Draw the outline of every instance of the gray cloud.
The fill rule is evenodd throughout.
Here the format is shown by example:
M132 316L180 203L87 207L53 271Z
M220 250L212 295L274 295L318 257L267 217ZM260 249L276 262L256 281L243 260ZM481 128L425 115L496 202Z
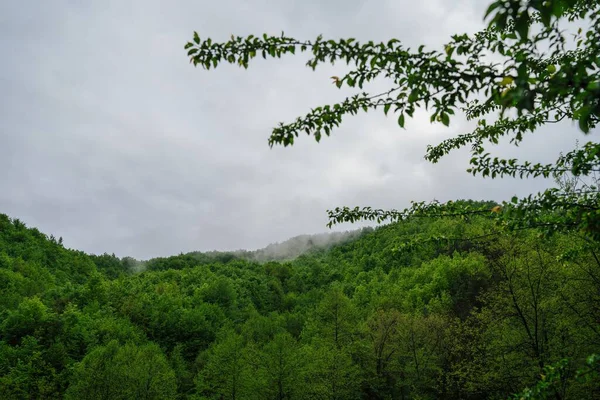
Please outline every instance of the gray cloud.
M292 148L267 148L270 129L280 121L288 121L316 106L341 99L345 94L331 85L329 77L345 69L326 65L314 72L304 67L305 57L257 62L247 71L229 65L209 72L190 66L182 48L194 30L220 41L233 34L281 33L310 39L322 32L325 36L380 40L398 36L408 46L441 44L451 33L478 30L486 2L433 0L419 2L377 1L323 1L226 0L219 2L178 1L37 2L5 2L0 5L0 131L0 211L62 238L66 245L93 253L109 252L143 258L195 250L256 248L300 234L325 231L326 209L341 205L372 205L378 207L406 207L410 200L470 198L500 199L544 188L544 182L475 179L465 173L468 157L460 151L434 166L423 161L426 145L467 130L470 125L456 120L449 129L430 124L424 113L407 122L407 130L398 129L394 119L375 114L348 118L341 128L318 144L305 136ZM519 149L499 145L499 154L550 158L574 143L576 130L564 123L530 138ZM354 226L339 226L342 231Z

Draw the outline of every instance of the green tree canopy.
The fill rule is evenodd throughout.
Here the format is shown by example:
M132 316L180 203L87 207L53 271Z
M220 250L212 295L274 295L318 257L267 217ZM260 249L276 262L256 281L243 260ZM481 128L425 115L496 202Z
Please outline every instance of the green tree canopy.
M75 368L74 379L67 392L66 398L75 399L161 399L171 399L175 397L176 389L176 382L175 375L166 358L158 346L154 344L139 346L133 344L119 345L117 341L112 341L105 346L99 346L89 353Z

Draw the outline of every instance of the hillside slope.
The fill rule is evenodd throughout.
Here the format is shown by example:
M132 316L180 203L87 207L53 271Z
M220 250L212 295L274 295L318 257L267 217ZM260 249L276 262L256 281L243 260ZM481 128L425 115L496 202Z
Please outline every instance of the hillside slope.
M64 248L60 242L5 216L0 218L0 399L50 398L116 398L183 399L215 398L243 398L346 399L423 398L456 399L504 398L536 382L541 371L567 358L566 366L558 369L560 381L545 383L563 398L591 398L598 395L598 376L589 371L587 380L576 379L575 370L585 368L586 357L599 349L600 264L595 260L599 249L572 235L542 239L533 231L481 238L493 228L487 219L416 219L361 232L356 238L324 250L310 251L286 262L248 260L229 254L191 253L139 262L110 255L93 256ZM425 241L417 247L404 247L405 242L434 236L454 238L448 241Z

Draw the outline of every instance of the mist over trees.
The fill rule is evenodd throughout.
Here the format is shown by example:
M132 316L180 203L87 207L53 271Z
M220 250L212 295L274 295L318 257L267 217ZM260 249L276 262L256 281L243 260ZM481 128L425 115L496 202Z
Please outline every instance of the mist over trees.
M363 228L357 230L341 232L332 232L309 235L300 235L286 240L282 242L272 243L261 249L251 251L245 250L240 250L228 252L209 252L203 253L209 256L216 257L223 256L223 254L228 253L240 258L256 261L274 261L291 260L305 253L326 250L334 246L357 238L364 233L370 232L373 228Z

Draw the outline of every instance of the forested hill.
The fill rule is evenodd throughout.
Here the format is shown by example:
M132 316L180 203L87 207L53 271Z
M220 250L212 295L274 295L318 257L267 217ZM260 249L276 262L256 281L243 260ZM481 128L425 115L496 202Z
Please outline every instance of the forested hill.
M5 399L384 399L503 399L541 381L560 399L600 397L598 372L585 366L599 364L589 355L600 352L600 250L574 234L543 237L534 230L492 236L495 227L485 216L466 219L414 219L361 232L356 238L324 250L311 251L288 261L253 261L248 256L219 253L192 253L141 262L107 255L94 256L67 249L59 241L4 215L0 215L0 398Z

